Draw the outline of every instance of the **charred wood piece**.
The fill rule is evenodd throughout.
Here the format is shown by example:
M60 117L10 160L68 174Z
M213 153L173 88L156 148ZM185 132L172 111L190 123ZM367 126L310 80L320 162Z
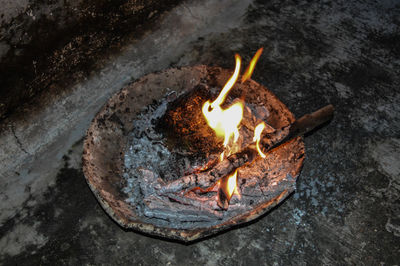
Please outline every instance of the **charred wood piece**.
M151 196L143 200L144 204L143 212L146 217L151 218L155 218L165 220L171 222L210 222L222 219L223 216L221 212L219 212L205 206L201 206L190 204L195 202L195 199L188 203L188 199L180 199L186 201L178 205L168 197L157 197Z

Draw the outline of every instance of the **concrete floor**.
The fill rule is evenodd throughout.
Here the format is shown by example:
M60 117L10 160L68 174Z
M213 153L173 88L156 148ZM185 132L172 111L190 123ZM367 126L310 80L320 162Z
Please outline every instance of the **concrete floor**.
M8 118L7 129L0 134L0 265L46 264L55 265L115 265L300 265L341 264L394 265L400 262L400 21L400 4L396 0L369 1L320 1L316 4L305 1L207 1L185 1L163 16L146 34L121 48L121 53L109 57L106 63L67 93L59 95L22 119ZM145 74L166 68L186 65L207 64L233 68L235 51L248 61L256 50L263 45L265 49L252 78L270 88L298 117L331 102L337 109L333 122L305 139L307 157L294 194L266 216L251 224L190 245L170 242L123 230L105 214L85 183L80 163L84 133L95 113L110 96L131 81Z

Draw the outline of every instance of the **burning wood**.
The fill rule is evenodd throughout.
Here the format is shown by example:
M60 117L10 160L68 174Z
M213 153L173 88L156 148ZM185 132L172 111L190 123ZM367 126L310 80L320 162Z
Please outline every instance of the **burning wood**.
M258 152L255 144L252 144L241 151L226 158L213 167L210 171L201 173L188 175L167 184L160 189L159 193L174 193L199 187L205 189L213 184L220 179L226 176L234 170L251 163L257 158ZM333 116L334 107L332 105L328 105L312 113L305 115L290 125L286 126L271 133L267 133L262 139L261 144L263 148L261 153L266 153L271 150L278 147L294 138L305 134L331 120Z
M237 175L238 171L236 169L234 173L235 174L225 176L221 180L220 178L218 193L218 197L217 202L218 206L224 210L228 209L231 198L237 188Z
M259 49L241 79L240 74L241 59L235 55L236 65L234 73L229 77L228 72L216 67L198 67L167 71L166 74L153 74L137 82L128 90L124 90L114 97L94 121L85 143L84 170L92 189L99 186L103 190L94 193L101 199L101 203L114 219L122 225L150 233L186 240L193 239L210 234L231 225L251 220L265 212L292 192L304 159L304 147L301 136L331 119L334 108L330 105L296 120L287 108L266 88L249 79L263 49ZM160 96L138 114L134 111L126 115L120 115L132 106L132 102L137 96L134 91L160 91L160 82L173 90L166 96ZM122 152L112 151L110 156L106 147L99 140L115 139L126 145ZM121 166L111 168L111 163L124 154L122 183L114 174ZM113 125L114 121L121 121L110 129L109 124ZM186 80L178 86L176 80ZM114 197L124 199L113 202ZM124 126L124 130L118 130L118 126ZM121 191L114 190L122 185ZM93 151L98 153L93 157Z
M232 186L234 180L237 180L237 170L242 167L251 163L259 156L266 159L266 153L270 150L310 131L331 119L333 115L333 106L329 105L311 114L306 115L292 123L281 128L275 130L265 121L260 122L254 127L252 122L258 121L249 108L245 108L245 104L241 101L234 100L227 108L221 108L228 94L238 79L241 63L240 57L235 55L236 65L234 72L221 91L216 99L211 103L208 99L203 105L202 112L210 128L214 130L217 137L224 138L223 146L226 148L220 155L220 162L210 164L212 168L190 174L162 186L158 191L158 195L173 197L171 193L177 193L183 195L189 191L196 190L203 190L207 191L216 184L219 185L217 199L218 206L222 209L227 210L233 193ZM246 115L244 124L247 124L244 135L249 135L249 130L254 130L253 143L249 143L249 136L246 141L242 141L239 145L237 142L240 136L239 127L242 122L244 112ZM254 66L262 51L260 49L256 54L246 72L241 79L243 83L251 76ZM265 128L267 128L265 135L261 135ZM197 111L194 116L199 116ZM166 115L165 119L169 119ZM214 139L209 137L210 140Z

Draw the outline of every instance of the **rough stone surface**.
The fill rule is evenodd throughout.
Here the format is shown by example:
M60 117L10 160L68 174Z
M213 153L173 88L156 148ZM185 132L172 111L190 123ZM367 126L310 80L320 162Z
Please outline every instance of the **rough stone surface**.
M1 136L1 189L0 262L5 265L42 264L62 264L215 265L314 265L327 264L396 265L400 260L400 183L399 178L400 144L400 45L400 7L398 1L294 1L210 1L186 1L165 16L141 39L130 44L117 56L109 59L109 64L80 83L60 102L43 105L41 112L24 123L13 123ZM233 54L238 51L247 62L261 45L265 48L253 76L255 80L267 86L298 116L330 103L336 106L335 117L331 124L305 138L307 159L297 183L297 192L266 216L251 224L190 245L170 242L123 230L104 213L85 183L79 162L82 142L78 142L98 108L113 93L122 87L130 80L167 67L194 64L218 65L227 68L234 68ZM47 135L31 126L39 121L46 123L45 127L55 131ZM45 119L53 112L61 112L63 119Z

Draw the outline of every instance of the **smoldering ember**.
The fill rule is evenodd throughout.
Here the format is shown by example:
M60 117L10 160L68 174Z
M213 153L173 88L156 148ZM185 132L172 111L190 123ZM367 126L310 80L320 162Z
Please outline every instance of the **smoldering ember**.
M88 183L104 208L120 225L156 235L186 241L190 241L210 235L235 225L253 220L269 210L294 191L296 179L300 173L305 154L302 135L329 121L333 115L333 105L328 105L313 113L296 120L288 109L266 88L250 79L258 59L262 52L261 47L250 62L240 81L241 57L235 56L236 66L234 72L216 67L203 66L183 69L173 69L144 77L113 97L106 106L97 116L89 130L85 142L83 167ZM159 87L165 87L166 93L137 113L127 107L122 119L120 114L123 107L132 105L128 101L134 97L129 95L139 88L148 91L154 84L148 80L156 80ZM105 150L115 143L117 139L122 139L119 153L114 157L107 156L108 162L103 159ZM110 165L115 164L115 176L110 179L105 175L98 183L99 173L109 173ZM180 86L167 86L172 81ZM122 131L115 131L112 127L119 127ZM120 133L110 135L110 131ZM112 192L107 187L115 187ZM185 83L182 77L191 82Z

